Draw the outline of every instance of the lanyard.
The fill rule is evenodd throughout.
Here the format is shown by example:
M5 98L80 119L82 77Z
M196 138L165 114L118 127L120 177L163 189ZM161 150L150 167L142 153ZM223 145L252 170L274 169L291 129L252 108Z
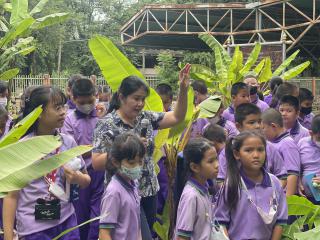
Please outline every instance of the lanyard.
M57 169L54 170L46 175L44 178L45 178L45 180L50 187L50 184L54 183L56 179L57 173ZM59 154L60 150L60 147L56 149L54 153L54 155Z

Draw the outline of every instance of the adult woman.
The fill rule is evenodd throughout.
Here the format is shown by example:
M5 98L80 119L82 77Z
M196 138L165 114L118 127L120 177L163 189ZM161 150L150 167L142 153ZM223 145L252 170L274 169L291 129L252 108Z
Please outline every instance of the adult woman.
M113 136L128 131L132 131L140 135L142 127L141 122L147 118L150 124L147 127L147 133L144 139L147 149L146 157L144 159L142 174L140 181L140 194L142 198L141 205L146 215L150 229L155 221L156 209L156 195L159 189L159 185L157 179L154 169L154 164L152 159L152 155L154 146L153 139L153 130L160 129L169 128L179 123L184 119L187 109L187 94L189 86L189 74L191 65L187 64L183 70L179 73L180 89L176 106L172 112L160 113L143 111L145 100L150 91L147 86L139 77L132 76L125 78L122 82L118 92L114 94L109 107L109 113L104 118L99 120L96 126L94 134L94 147L92 157L92 162L94 169L99 170L105 169L107 155L111 148L113 140Z

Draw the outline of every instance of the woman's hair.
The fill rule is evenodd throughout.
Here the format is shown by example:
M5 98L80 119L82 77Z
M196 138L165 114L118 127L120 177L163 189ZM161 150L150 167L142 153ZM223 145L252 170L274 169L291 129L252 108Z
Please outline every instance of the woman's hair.
M118 165L121 165L122 160L126 159L130 161L134 160L137 156L141 158L143 158L145 154L146 150L144 145L140 139L136 134L132 133L128 132L130 133L124 133L117 136L116 136L114 141L112 145L110 153L107 156L108 160L107 158L106 170L107 170L109 174L114 175L117 170L117 166L113 163L116 162L120 164Z
M108 111L108 113L109 113L120 108L120 102L119 95L122 94L122 96L126 98L127 97L137 91L141 88L147 93L147 97L149 94L149 88L145 82L143 80L136 76L131 76L127 77L122 81L120 86L117 92L114 93L112 97Z
M25 106L23 112L23 118L27 116L30 113L37 107L42 105L43 109L45 110L47 106L50 102L54 104L55 105L65 105L67 99L63 92L59 89L51 86L40 86L33 89L30 94L25 100ZM38 123L38 119L29 129L26 134L27 134L36 130Z
M277 88L282 84L283 84L283 80L282 78L278 76L275 76L271 78L269 84L270 89L272 94L274 94Z
M285 83L279 85L279 86L274 88L272 99L270 106L270 107L275 108L276 108L281 98L285 95L292 95L299 90L298 87L293 84L287 82L283 82Z
M235 137L231 138L227 141L225 153L226 153L227 167L227 181L226 179L227 189L227 193L222 195L227 196L227 203L230 209L234 209L238 203L239 197L239 190L241 187L240 173L239 162L234 155L234 151L240 152L240 150L245 140L251 137L259 138L262 142L266 148L266 140L262 135L255 131L244 131Z

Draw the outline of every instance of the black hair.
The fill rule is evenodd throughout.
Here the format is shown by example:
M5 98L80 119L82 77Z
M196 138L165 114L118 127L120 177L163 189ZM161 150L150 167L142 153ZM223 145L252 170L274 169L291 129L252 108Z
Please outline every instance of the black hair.
M316 114L318 115L314 116L313 121L312 119L311 129L313 134L317 134L320 133L320 114Z
M90 96L95 96L95 87L93 83L89 79L85 78L81 78L74 82L74 83L72 86L72 93L73 97Z
M262 122L266 124L271 125L272 123L276 124L281 127L283 127L283 121L281 113L277 110L272 108L270 108L263 112L262 117Z
M238 83L234 83L231 88L231 96L235 96L242 90L249 90L249 89L248 85L242 82L236 82Z
M219 143L225 143L226 141L226 134L224 128L220 126L217 124L209 124L205 129L203 133L203 137L211 141Z
M81 74L75 74L71 76L68 80L67 84L68 88L69 88L71 89L74 83L78 80L84 78Z
M293 95L298 89L298 87L293 84L286 82L285 82L279 86L276 89L275 87L275 92L272 97L272 101L271 102L270 107L275 108L277 107L281 98L285 95Z
M208 93L208 90L206 85L204 81L202 80L196 80L191 83L191 88L192 86L193 90L199 92L199 93L204 95Z
M0 119L7 118L8 120L8 112L1 104L0 106Z
M146 92L147 96L149 95L149 88L145 82L143 80L136 76L130 76L123 79L123 80L117 92L114 93L110 102L110 107L109 105L108 113L112 112L114 110L118 110L120 107L120 102L119 95L122 94L125 98L137 91L141 88Z
M99 94L106 93L111 93L111 88L110 90L109 86L106 85L102 86L100 85L98 88L98 92Z
M164 95L167 96L171 99L173 99L173 92L172 87L168 84L164 83L160 83L156 88L156 92L160 95Z
M0 94L4 94L8 89L8 83L6 81L2 81L1 79L0 84Z
M287 95L283 96L280 100L280 104L278 105L287 104L291 106L294 107L295 110L298 111L300 110L300 104L299 99L293 96L289 95Z
M313 93L308 89L306 88L299 88L299 100L301 104L302 102L307 100L309 101L313 101L314 99Z
M256 104L250 103L244 103L242 104L241 104L236 108L234 116L235 118L235 122L240 124L241 125L248 115L252 114L256 115L261 114L261 112L260 108L255 105Z
M269 86L272 93L273 94L276 89L282 84L283 84L283 80L282 78L278 76L275 76L271 78L269 82Z
M54 103L56 105L65 105L67 100L66 97L62 91L58 88L51 86L41 86L34 88L31 92L29 98L25 98L25 107L23 111L23 118L27 116L30 113L37 107L42 105L43 109L45 109L50 102ZM29 129L26 134L32 132L37 129L38 123L38 119Z
M144 145L140 139L137 135L131 132L127 132L116 136L112 145L110 152L107 156L106 170L107 170L110 175L114 175L117 171L118 167L113 162L117 162L120 167L122 160L127 159L129 162L133 160L138 156L142 159L144 156L146 152Z
M225 153L226 153L227 165L227 178L226 182L227 186L227 194L223 194L227 198L226 201L228 206L231 210L236 208L239 198L240 198L239 193L241 186L241 184L239 162L234 155L234 151L239 152L245 140L251 137L256 137L260 139L265 147L266 149L266 141L264 137L260 133L256 131L244 131L235 137L231 138L227 141ZM225 187L223 192L225 193Z

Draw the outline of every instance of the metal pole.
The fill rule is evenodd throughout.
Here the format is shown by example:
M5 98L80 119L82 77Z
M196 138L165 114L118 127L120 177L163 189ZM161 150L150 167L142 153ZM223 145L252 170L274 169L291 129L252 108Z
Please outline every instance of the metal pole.
M58 69L57 67L58 76L60 76L61 68L61 62L62 48L62 43L61 38L59 42L58 57Z

